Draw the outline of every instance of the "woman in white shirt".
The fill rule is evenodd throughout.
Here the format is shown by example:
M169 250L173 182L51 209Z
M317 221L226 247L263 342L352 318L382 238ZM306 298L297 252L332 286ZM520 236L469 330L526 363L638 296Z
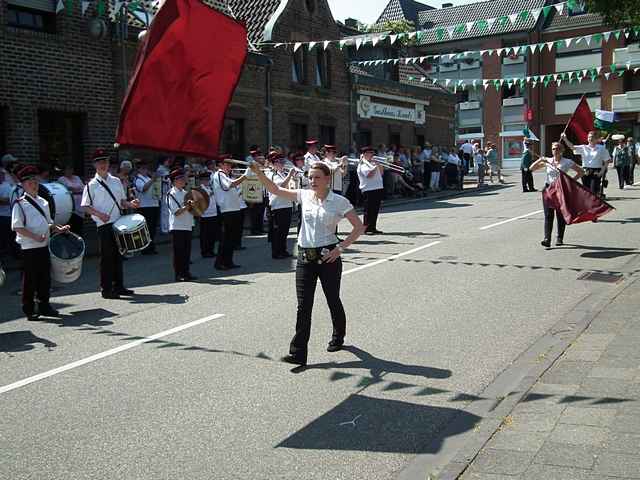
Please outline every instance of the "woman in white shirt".
M58 180L58 182L64 185L71 192L74 203L74 209L69 222L70 226L72 232L82 237L84 219L85 215L84 210L81 206L81 202L85 184L79 176L75 175L74 169L72 165L66 165L62 176Z
M572 169L576 174L576 179L583 177L585 173L583 169L571 160L563 157L564 147L558 142L552 143L552 158L541 158L532 164L530 168L531 172L541 169L546 167L547 178L543 192L555 181L560 177L560 171L567 173ZM546 248L550 248L554 219L554 215L556 216L558 225L557 246L562 246L566 227L566 223L560 211L550 207L545 203L543 194L543 205L545 217L544 234L545 235L541 245Z
M342 348L346 331L346 315L340 297L340 285L342 273L341 253L362 235L364 227L350 202L345 198L330 191L331 171L327 165L321 162L316 162L310 167L309 174L310 190L293 190L280 187L266 177L256 164L252 164L251 168L266 187L269 192L286 200L299 202L302 207L302 224L298 239L298 258L296 272L296 289L298 302L297 313L296 332L290 345L290 354L281 360L298 365L306 365L311 325L312 311L317 280L320 280L331 314L333 326L333 337L326 350L334 353ZM343 217L347 219L354 228L345 240L338 242L335 233L336 226Z

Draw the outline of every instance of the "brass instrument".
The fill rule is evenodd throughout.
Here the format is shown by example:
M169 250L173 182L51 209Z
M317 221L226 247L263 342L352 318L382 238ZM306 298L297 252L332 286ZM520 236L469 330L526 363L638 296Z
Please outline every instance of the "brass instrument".
M208 193L199 187L195 187L186 194L185 199L185 205L190 213L191 212L194 217L201 217L208 208L209 206L210 198Z
M381 165L386 169L387 169L400 174L406 174L406 168L388 162L385 158L381 157L374 157L370 162L374 164ZM367 161L368 160L360 159L348 158L348 162L351 163L358 164L363 161Z

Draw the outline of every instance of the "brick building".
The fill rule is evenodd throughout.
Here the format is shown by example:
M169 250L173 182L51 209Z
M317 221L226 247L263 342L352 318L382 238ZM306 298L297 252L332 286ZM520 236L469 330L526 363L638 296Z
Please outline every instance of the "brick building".
M409 0L389 0L377 23L404 19L413 22L417 29L425 30L420 44L412 50L411 56L442 55L438 60L419 64L430 78L459 80L503 78L518 78L629 62L631 67L640 66L640 49L633 37L616 39L612 37L606 42L581 42L547 49L513 55L479 55L481 50L499 49L550 41L611 30L598 15L590 14L582 8L558 15L554 8L548 16L519 18L514 22L495 23L491 29L480 29L475 22L553 5L560 2L552 0L496 0L453 7L448 4L438 9ZM457 92L456 137L458 143L471 139L497 143L505 166L518 166L522 147L522 130L526 125L541 138L540 147L549 154L551 141L557 139L582 95L587 94L592 108L620 111L625 122L621 125L628 133L640 134L638 123L640 108L640 81L631 69L621 78L600 79L594 82L565 82L559 87L552 83L548 87L527 85L522 88L518 84L503 85L501 89L470 88ZM448 35L437 35L438 30L457 25L472 26ZM477 53L451 58L457 54L470 51Z

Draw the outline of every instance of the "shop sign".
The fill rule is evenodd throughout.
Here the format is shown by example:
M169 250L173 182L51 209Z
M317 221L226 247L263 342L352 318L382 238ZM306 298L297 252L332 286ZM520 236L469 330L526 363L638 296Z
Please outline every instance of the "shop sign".
M399 121L405 121L420 125L425 125L426 119L424 105L415 105L413 109L373 102L371 101L371 97L365 96L361 96L358 105L358 114L360 118L384 118Z

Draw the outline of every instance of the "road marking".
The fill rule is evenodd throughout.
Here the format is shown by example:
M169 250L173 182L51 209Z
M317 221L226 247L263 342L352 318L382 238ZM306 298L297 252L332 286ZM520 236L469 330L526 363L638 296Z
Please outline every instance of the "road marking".
M510 219L486 226L480 228L481 231L487 230L506 224L525 218L533 216L544 212L544 210L537 210L539 211L532 212L528 214L520 216Z
M343 272L343 276L358 272L399 258L415 253L419 251L427 249L442 243L441 241L436 241L413 249L399 254L393 255L387 258L382 259L374 262L356 267L345 272Z
M49 378L53 376L85 365L99 360L156 340L223 317L223 314L216 314L192 322L169 329L151 336L136 340L120 346L62 366L16 382L5 386L0 387L0 395L39 381Z

